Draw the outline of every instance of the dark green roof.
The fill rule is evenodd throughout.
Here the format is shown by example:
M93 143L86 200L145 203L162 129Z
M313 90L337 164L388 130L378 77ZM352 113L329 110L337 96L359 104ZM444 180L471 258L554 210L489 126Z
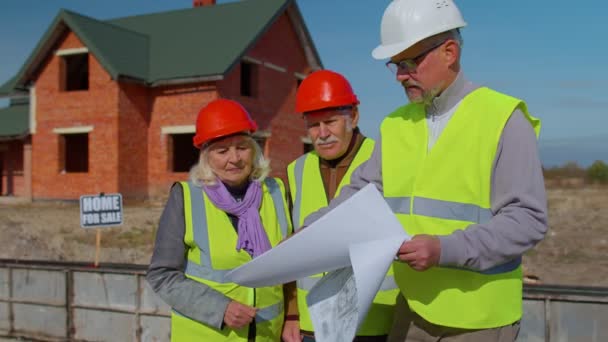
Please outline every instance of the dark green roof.
M0 96L6 96L12 94L23 92L25 94L27 94L27 91L19 89L16 89L17 80L17 76L14 76L14 77L10 79L6 82L0 86Z
M148 75L149 63L149 37L143 34L125 29L117 25L113 25L71 12L63 10L65 19L69 26L83 41L83 42L107 70L114 79L121 75L141 80L146 80Z
M7 95L13 92L13 90L15 86L16 80L16 76L14 76L14 77L10 79L2 85L0 87L0 95Z
M8 107L0 109L0 138L20 138L29 134L29 104L27 102L15 101Z
M152 85L174 80L222 76L229 71L273 23L278 16L285 12L290 4L295 5L297 18L301 18L294 0L246 0L244 1L108 20L102 21L65 10L59 13L26 62L13 80L8 82L0 88L0 95L5 95L19 87L24 88L46 55L52 51L55 41L68 28L78 36L114 79L122 77L138 80ZM315 50L313 56L313 67L320 67L320 61ZM314 50L304 24L302 24L306 37Z
M148 77L149 82L178 78L223 75L272 23L283 11L289 0L249 0L221 5L207 6L188 9L113 20L108 22L150 36L150 54L151 66Z

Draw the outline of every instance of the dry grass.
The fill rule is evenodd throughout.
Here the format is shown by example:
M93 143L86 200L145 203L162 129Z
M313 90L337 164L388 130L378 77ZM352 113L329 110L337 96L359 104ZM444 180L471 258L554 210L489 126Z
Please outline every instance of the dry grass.
M550 229L544 241L524 256L525 272L538 276L542 283L595 286L608 286L608 187L587 187L579 188L548 188ZM13 258L78 261L93 261L95 253L95 231L82 229L79 224L79 209L77 203L54 202L37 202L32 204L0 204L0 258ZM153 247L155 232L162 209L162 203L127 203L124 209L124 223L120 227L102 228L102 243L101 262L130 263L147 264Z
M0 258L36 259L76 261L93 261L95 254L95 229L84 229L80 227L79 208L78 203L64 202L37 202L30 204L18 204L14 205L4 204L0 207ZM101 262L145 264L149 262L159 218L162 211L162 204L131 204L127 203L124 207L123 220L123 225L118 227L101 228Z
M566 189L548 189L549 207L549 223L550 229L545 239L534 249L525 255L524 262L529 272L539 276L543 283L594 286L608 286L608 187L589 187Z

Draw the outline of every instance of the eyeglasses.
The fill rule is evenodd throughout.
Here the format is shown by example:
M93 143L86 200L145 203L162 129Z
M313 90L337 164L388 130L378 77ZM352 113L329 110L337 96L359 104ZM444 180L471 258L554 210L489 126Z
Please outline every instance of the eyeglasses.
M401 72L412 72L416 70L418 66L425 58L428 54L439 47L444 44L448 40L443 40L427 49L422 52L416 56L412 58L404 59L397 62L390 61L386 62L387 68L394 74Z

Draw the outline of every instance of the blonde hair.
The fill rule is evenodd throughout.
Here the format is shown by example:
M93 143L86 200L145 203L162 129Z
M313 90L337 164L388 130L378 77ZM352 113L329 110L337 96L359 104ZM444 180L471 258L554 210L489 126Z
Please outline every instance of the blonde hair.
M216 183L218 179L208 163L208 159L209 147L213 144L206 144L208 145L203 145L200 151L198 163L192 167L189 174L189 178L192 183L198 186L207 185L212 185ZM245 141L249 144L253 151L253 160L252 171L249 177L250 181L256 181L263 182L270 172L270 164L269 160L265 158L259 145L251 136L247 135Z

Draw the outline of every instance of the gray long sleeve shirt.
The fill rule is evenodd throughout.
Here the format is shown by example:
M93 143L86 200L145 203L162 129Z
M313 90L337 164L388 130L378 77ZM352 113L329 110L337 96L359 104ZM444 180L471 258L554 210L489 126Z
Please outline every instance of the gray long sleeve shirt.
M186 261L187 246L184 244L185 224L182 187L178 185L174 185L171 190L169 198L161 217L156 237L155 245L151 261L146 278L148 282L157 294L174 310L183 315L219 330L222 326L224 314L229 303L230 298L206 285L190 279L185 276L184 272Z
M493 216L487 223L470 225L463 230L457 230L449 235L439 236L441 247L439 266L457 266L482 271L515 259L538 243L544 236L547 230L547 212L544 182L535 133L529 122L521 111L515 110L505 126L500 139L493 165L491 191L491 209ZM428 151L431 150L463 98L478 87L467 81L461 72L455 81L434 100L427 110L427 124L429 132ZM383 193L382 172L382 139L379 139L369 160L361 165L353 173L350 185L342 188L340 196L331 201L328 206L308 216L304 225L308 225L341 203L369 183L373 184Z

